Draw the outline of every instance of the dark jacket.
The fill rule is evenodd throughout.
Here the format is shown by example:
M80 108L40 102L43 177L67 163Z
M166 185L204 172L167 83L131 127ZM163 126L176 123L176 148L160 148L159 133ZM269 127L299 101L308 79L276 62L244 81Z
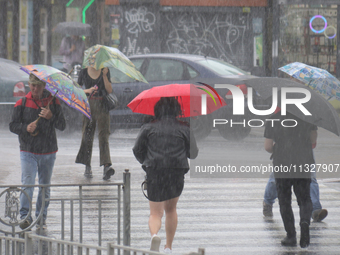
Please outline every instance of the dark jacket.
M171 169L179 168L188 170L189 166L187 158L196 158L198 154L198 150L196 141L189 127L186 123L177 120L177 119L169 117L164 117L162 119L143 125L138 135L137 139L133 148L133 152L137 160L143 165L143 169L150 167L158 169L164 168Z
M266 124L264 136L269 139L271 139L275 142L273 150L273 166L287 166L290 171L284 172L280 171L275 173L275 177L280 177L289 178L293 177L298 178L310 178L310 172L304 168L308 165L315 164L310 136L312 130L317 130L316 126L308 123L289 113L285 117L278 113L271 118L281 120L274 122L273 127L271 122L267 122ZM285 125L290 125L292 126L296 123L298 124L294 127L282 127L282 121L286 119ZM297 121L296 122L290 121L288 119Z
M9 125L11 131L19 136L20 150L38 154L47 154L57 152L58 149L55 128L63 131L66 126L65 119L63 115L60 103L58 99L53 99L50 105L50 109L53 115L51 119L40 118L37 124L38 135L34 136L27 132L27 126L38 118L41 110L37 105L45 107L52 97L48 91L44 90L42 99L34 101L30 91L26 96L26 101L25 106L22 106L22 99L20 99L15 103L12 119Z

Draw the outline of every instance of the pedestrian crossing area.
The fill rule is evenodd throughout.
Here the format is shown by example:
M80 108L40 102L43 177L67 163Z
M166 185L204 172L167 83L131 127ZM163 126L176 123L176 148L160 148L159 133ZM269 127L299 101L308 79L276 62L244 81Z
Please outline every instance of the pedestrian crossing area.
M282 247L280 241L285 235L277 201L274 205L273 210L274 215L271 219L263 217L262 210L262 202L266 179L229 179L213 182L205 180L190 179L186 181L185 187L178 204L178 226L173 245L173 251L179 254L188 252L200 247L205 248L206 254L279 254L283 253L296 254L307 252L314 254L339 254L340 248L340 221L338 216L340 212L340 204L339 199L340 191L329 187L326 182L319 181L321 201L323 207L327 209L329 213L328 217L321 223L311 223L310 229L311 239L310 247L303 249L299 247ZM149 244L149 237L147 225L148 213L147 201L137 199L140 194L140 189L132 189L131 197L136 197L135 201L131 206L132 210L131 245L141 248L147 248ZM300 234L298 205L295 198L293 198L293 208L298 239ZM164 226L160 233L160 237L165 240Z
M310 230L311 239L309 248L303 249L299 247L282 247L280 242L285 235L277 201L273 206L273 218L264 218L262 212L262 203L267 177L259 178L191 178L187 174L183 192L178 203L178 225L173 245L173 254L184 254L195 251L199 248L205 248L205 254L213 255L226 254L326 254L340 254L340 179L318 179L320 190L320 200L323 207L328 210L328 217L321 223L311 223ZM131 246L140 249L149 249L151 239L148 227L149 208L148 201L142 193L141 186L144 176L139 163L135 160L131 151L134 141L135 133L129 137L120 139L116 136L110 137L111 151L114 169L118 170L110 182L123 180L123 169L129 169L131 174ZM59 150L52 178L52 184L66 183L70 184L83 183L105 183L102 179L102 169L97 166L99 162L97 146L93 152L93 179L88 180L83 176L84 168L74 163L80 139L59 138ZM83 205L83 242L90 244L98 244L98 238L100 234L103 246L112 241L117 243L117 202L105 202L101 205L102 219L102 228L100 232L94 223L98 220L99 206L89 201ZM20 166L18 146L14 144L2 153L11 153L9 159L3 163L3 177L0 184L20 184ZM79 211L77 211L77 200L73 200L75 207L73 213L68 202L65 206L65 240L70 240L70 232L74 233L73 241L79 241ZM60 203L51 202L48 213L47 228L44 234L50 237L60 239L60 226L61 214ZM251 137L238 147L252 146L251 151L263 150L262 144L263 140L262 133ZM299 212L296 200L293 195L293 208L298 241L300 236L299 217ZM66 189L53 188L51 192L51 198L73 195ZM113 191L104 186L99 188L94 186L95 194L103 197L111 195ZM164 217L163 224L159 235L162 239L161 248L165 243ZM332 136L323 144L321 140L318 146L320 151L331 143ZM236 149L236 143L229 143L229 153ZM204 144L200 144L201 152L204 152L204 145L208 144L210 140ZM74 226L69 225L71 216L74 220ZM335 159L335 155L329 154L329 159ZM334 153L339 153L336 146ZM265 153L265 161L269 160ZM37 201L35 196L32 201ZM121 236L121 245L123 241Z
M306 250L299 247L283 247L280 243L285 234L277 200L273 207L273 217L263 217L262 210L262 200L267 179L222 179L218 180L189 178L186 178L184 189L178 203L178 226L173 245L173 254L183 254L195 251L199 248L204 248L207 254L320 254L339 254L340 248L340 200L340 185L332 180L319 180L321 202L323 207L327 209L329 213L326 219L319 223L312 222L310 226L311 244ZM148 228L149 209L147 200L142 193L139 180L135 179L131 183L131 247L148 250L150 243L150 236ZM102 244L116 239L117 223L115 205L109 204L103 206ZM98 230L92 225L98 214L98 208L91 203L83 206L84 241L97 243ZM58 237L60 216L59 207L50 203L47 235ZM293 195L293 208L298 241L300 236L299 217L299 212L296 200ZM164 217L163 224L159 234L162 240L161 247L165 244ZM75 233L77 230L78 217L75 217ZM109 191L104 188L100 192L104 195ZM53 194L57 197L59 191L55 190Z

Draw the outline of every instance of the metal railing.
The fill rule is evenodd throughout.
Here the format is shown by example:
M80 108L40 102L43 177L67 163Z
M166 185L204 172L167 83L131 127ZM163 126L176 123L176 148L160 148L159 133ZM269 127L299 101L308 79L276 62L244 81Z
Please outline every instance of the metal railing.
M112 242L107 243L106 247L80 243L62 240L58 240L51 238L38 235L29 232L25 232L25 239L10 237L0 236L0 254L10 255L14 255L18 254L23 255L31 255L35 254L40 255L49 255L51 254L56 255L67 254L71 254L75 253L79 255L84 254L88 255L92 254L101 255L107 255L122 254L126 255L130 254L137 255L139 254L144 255L160 255L165 253L157 252L139 249L135 249L128 246L117 245ZM200 248L197 252L192 252L186 255L204 255L205 253L204 249ZM4 250L2 250L3 242L8 245L6 245ZM10 251L9 247L13 247Z
M19 211L20 207L20 192L27 193L21 188L26 187L41 187L44 195L44 189L50 186L53 194L49 200L48 219L49 225L52 224L52 232L45 231L42 227L35 231L40 235L60 235L56 239L67 240L72 242L76 241L80 243L89 242L93 243L93 233L97 234L97 242L100 247L102 245L104 229L103 225L111 224L111 226L106 240L110 241L114 240L117 244L121 244L121 218L123 218L123 245L130 246L130 173L127 168L123 174L123 181L119 182L105 183L65 184L37 185L10 185L0 185L0 224L0 232L4 233L6 237L22 237L25 232L32 230L37 223L42 223L43 208L46 202L43 195L42 204L42 208L38 216L28 228L22 230L18 227L22 222ZM30 204L29 214L27 218L31 216L33 209L32 200ZM17 246L19 242L16 238L12 245ZM112 235L115 229L117 234L115 239ZM84 238L84 232L92 234L87 234L87 238ZM55 227L60 223L60 228ZM53 225L53 220L57 223ZM84 219L89 222L84 223ZM116 219L116 223L111 222ZM74 233L78 231L78 236ZM123 209L123 215L120 214ZM36 198L32 198L33 202ZM105 214L102 212L110 212ZM97 224L94 223L97 219Z
M0 254L3 255L19 255L23 254L23 245L25 244L25 240L21 238L10 237L6 236L1 236L0 234Z

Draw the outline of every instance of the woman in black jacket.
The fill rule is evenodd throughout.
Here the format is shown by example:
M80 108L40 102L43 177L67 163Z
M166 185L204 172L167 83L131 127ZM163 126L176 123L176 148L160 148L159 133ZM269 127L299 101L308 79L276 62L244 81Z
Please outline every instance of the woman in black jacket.
M137 138L133 151L136 158L141 164L147 175L147 192L149 200L150 210L149 227L152 238L151 241L151 250L158 251L161 241L157 234L161 227L161 222L164 210L166 214L165 226L166 234L166 243L164 251L171 254L172 244L177 226L177 215L176 206L184 186L184 176L189 170L188 158L196 158L198 153L196 141L187 123L178 120L175 118L181 114L181 107L175 97L164 97L157 102L154 108L155 116L155 120L143 125Z

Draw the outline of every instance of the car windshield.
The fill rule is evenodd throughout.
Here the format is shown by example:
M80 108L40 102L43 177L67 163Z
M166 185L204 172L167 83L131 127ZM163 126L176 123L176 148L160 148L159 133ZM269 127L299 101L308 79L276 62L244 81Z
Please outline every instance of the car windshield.
M11 78L15 79L24 80L28 80L28 74L21 70L19 65L9 64L11 63L5 62L0 62L0 76L3 78L11 79Z
M248 73L236 67L221 60L206 59L202 60L196 61L200 64L204 66L212 71L217 73L222 76L241 75L247 75Z

